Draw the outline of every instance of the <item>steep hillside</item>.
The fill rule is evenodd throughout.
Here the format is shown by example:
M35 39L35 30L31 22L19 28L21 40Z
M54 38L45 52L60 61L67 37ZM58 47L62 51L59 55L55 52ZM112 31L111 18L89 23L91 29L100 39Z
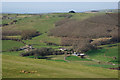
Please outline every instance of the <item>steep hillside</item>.
M104 37L108 37L112 36L113 33L116 33L117 35L118 25L118 15L116 14L104 14L96 16L83 20L84 21L74 20L69 20L69 21L67 20L65 24L65 21L63 25L61 22L59 22L59 23L58 27L57 25L55 29L51 30L50 35L52 35L62 37L73 37L82 38L80 37L85 38L95 38ZM61 25L59 24L61 23Z
M71 19L67 20L63 19L64 23L62 21L58 21L56 24L56 27L49 32L49 35L52 36L61 37L61 41L62 43L60 44L67 46L72 46L74 47L76 51L80 51L80 47L81 49L83 45L84 47L88 45L91 46L89 43L91 43L92 39L103 38L112 38L111 40L103 41L97 41L98 45L109 44L115 42L117 43L119 38L118 37L118 32L119 28L118 23L118 14L116 13L106 13L108 14L103 13L105 14L100 14L93 16L90 17L86 19L82 20L79 20L75 19L77 20Z

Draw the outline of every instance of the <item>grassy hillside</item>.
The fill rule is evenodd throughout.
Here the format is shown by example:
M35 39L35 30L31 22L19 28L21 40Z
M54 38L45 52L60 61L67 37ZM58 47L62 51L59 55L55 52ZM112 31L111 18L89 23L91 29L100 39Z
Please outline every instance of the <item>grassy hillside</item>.
M2 48L3 52L4 51L16 48L20 48L20 47L24 46L24 44L20 42L9 40L2 40L2 45L3 43Z
M11 40L2 40L3 42L3 46L2 44L3 51L7 51L3 53L3 57L2 55L3 61L2 65L3 67L3 78L117 78L118 76L118 72L117 70L113 70L107 69L105 68L109 68L118 67L118 64L115 62L118 61L118 46L117 48L116 44L100 46L102 49L93 50L89 50L89 51L85 53L88 55L86 59L81 59L80 57L74 56L70 56L65 59L67 60L64 60L65 55L49 55L44 57L50 57L50 60L44 59L35 59L34 60L33 55L28 57L21 57L20 54L24 52L24 50L18 51L9 51L10 49L19 48L23 46L24 46L24 44L20 42ZM114 24L114 20L107 16L103 13L94 14L92 13L73 13L75 14L69 13L53 13L51 14L36 14L38 15L32 14L34 15L28 14L3 14L3 16L8 16L3 20L3 24L9 24L2 27L4 33L4 31L11 33L11 34L16 33L16 35L2 35L8 38L16 38L21 39L24 43L29 44L30 44L35 48L48 47L53 48L56 50L61 47L68 48L74 48L71 46L60 45L64 42L70 44L71 44L75 41L79 42L80 41L79 37L87 37L84 35L90 36L91 31L91 35L97 36L102 35L97 33L98 31L96 30L100 30L103 34L107 32L107 34L118 29L116 27L116 21ZM35 30L39 32L40 32L40 34L36 36L32 37L32 39L26 39L22 40L21 37L23 36L18 33L23 31L25 30ZM33 71L37 71L34 73L22 73L19 71L24 70L28 72ZM62 20L60 26L56 26L56 23L60 21L61 20ZM108 58L110 57L114 57L114 55L117 59L113 61L113 58ZM54 30L53 35L49 35L52 30ZM15 20L18 20L14 24L10 24ZM95 61L99 61L104 63L99 64ZM101 16L95 17L93 17L97 15L102 15L102 19ZM10 20L7 18L12 18L10 17L15 18ZM64 20L68 20L69 21L64 23ZM111 20L107 21L106 17ZM50 43L54 45L50 45L47 43ZM112 64L107 63L107 62L111 62ZM86 29L86 28L91 28L87 30ZM94 34L92 34L93 32L95 30ZM116 65L111 65L114 63ZM111 21L110 25L109 21ZM86 24L89 23L90 25ZM101 20L104 19L103 21ZM102 30L101 28L102 25ZM77 44L79 43L74 43ZM105 53L105 58L104 56Z
M104 68L90 67L84 66L80 64L72 63L62 62L58 62L43 60L27 58L14 56L8 55L3 55L3 59L2 62L3 60L2 66L3 64L3 78L32 78L117 78L117 72L119 71L115 70L103 69ZM20 70L33 71L38 71L35 73L30 73L26 74L24 73L20 73Z
M110 45L99 46L103 48L104 49L92 50L91 50L86 53L89 57L90 58L94 59L105 62L112 62L117 64L120 63L119 61L118 54L119 56L118 49L118 45L120 44L108 44ZM114 57L118 58L115 60L112 58Z
M0 63L0 79L2 79L2 63ZM2 56L0 52L0 62L2 62Z
M73 14L69 13L54 13L52 14L46 14L38 15L34 15L28 14L30 15L21 14L17 15L19 14L3 14L3 16L7 16L7 18L3 19L3 24L8 24L10 25L5 26L2 28L4 32L5 31L7 30L10 31L8 30L14 31L18 30L19 31L30 29L35 29L41 33L42 33L42 34L36 37L35 37L31 40L24 40L25 43L33 45L37 48L45 46L48 47L50 46L46 45L45 41L46 42L51 42L57 44L61 44L61 38L50 36L48 36L48 32L55 27L55 22L56 22L62 19L66 18L66 15L73 15L69 18L72 19L74 19L83 20L88 18L92 16L95 16L95 14L78 13ZM13 24L9 24L10 23L14 20L17 20L17 22ZM8 19L8 17L12 17L14 19L9 20L11 19ZM19 38L21 37L18 34ZM8 37L12 37L10 36L5 36ZM49 47L54 47L55 46L51 46Z
M60 44L61 43L61 39L57 37L51 36L52 37L47 36L47 33L45 33L41 35L36 37L32 38L32 40L24 40L25 43L34 45L34 47L38 48L43 46L47 46L45 42L51 42L56 44ZM49 47L49 46L48 45L48 47Z

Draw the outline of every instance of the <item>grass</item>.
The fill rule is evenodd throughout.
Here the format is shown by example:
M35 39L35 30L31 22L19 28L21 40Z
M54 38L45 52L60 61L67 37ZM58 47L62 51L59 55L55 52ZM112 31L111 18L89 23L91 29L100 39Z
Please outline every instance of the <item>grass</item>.
M62 60L63 62L64 58L65 55L64 54L62 55L50 55L45 57L51 57L51 60L56 60L54 61L58 60Z
M2 79L2 56L0 51L0 79Z
M24 44L20 42L9 40L2 40L2 45L3 43L2 48L2 50L5 51L15 48L19 48L23 46L24 46Z
M107 46L100 46L104 48L103 49L87 51L89 52L85 53L88 54L91 59L80 59L79 57L75 56L66 57L68 58L66 59L71 61L72 62L68 62L64 61L64 55L53 55L47 56L45 57L50 57L50 60L42 59L36 59L32 58L35 56L25 57L20 57L19 54L24 51L5 52L1 53L3 54L3 65L2 63L3 69L3 78L117 78L118 76L118 71L116 70L103 69L106 68L112 67L116 67L118 65L113 66L111 65L99 64L92 61L90 60L92 59L96 59L102 61L112 61L113 63L117 63L114 61L111 60L113 59L109 58L105 58L102 56L106 53L109 53L105 55L111 57L116 56L117 56L117 52L118 48L115 46L111 47L107 47L110 45L105 45ZM3 29L8 30L18 30L35 29L41 33L43 33L42 34L29 40L24 40L24 42L28 44L32 44L32 46L36 48L47 47L51 47L55 49L56 49L62 46L47 45L45 42L49 42L57 44L61 44L61 38L58 37L48 36L49 30L53 29L55 26L55 22L64 18L65 17L58 17L58 15L63 14L69 14L67 13L54 13L52 14L48 14L42 15L42 17L39 16L41 15L18 15L18 18L16 19L21 19L15 24L7 26L4 26ZM19 48L20 47L25 45L21 43L16 41L7 40L3 40L3 50L8 50L17 47ZM83 20L98 14L79 13L75 13L71 18L72 19L76 19ZM37 73L32 74L28 74L20 73L20 70L33 71L37 71ZM20 36L7 36L10 37L16 37L20 38ZM17 14L12 14L14 15L8 15L13 17ZM8 23L11 21L4 21L4 23ZM105 67L103 68L101 68L99 67ZM86 62L81 62L84 61Z
M33 56L27 56L25 57L32 58L36 58ZM38 56L37 58L42 58L42 56Z
M115 65L107 65L103 64L105 65L97 64L93 64L89 65L91 64L85 64L88 66L100 67L107 68L117 68L118 66L119 65L113 66Z
M20 52L21 53L25 51L16 51L12 52L14 51L10 52L8 51L6 52L2 52L3 55L9 55L16 56L20 56Z
M57 61L51 61L40 59L34 59L22 57L7 55L3 55L3 65L2 63L3 67L3 78L117 78L118 76L118 71L116 70L102 69L104 68L90 67L86 66L76 63L69 63ZM30 73L28 74L20 73L20 70L33 71L37 71L37 73L31 74Z
M117 65L111 65L103 62L100 64L96 62L91 60L92 59L89 59L85 58L87 59L82 59L76 56L68 56L70 57L65 58L71 62L69 63L75 63L84 65L88 66L99 67L107 68L111 68L115 67L115 68L119 66ZM50 60L55 61L61 61L66 62L64 60L64 56L66 55L51 55L46 57L51 57Z
M41 59L45 59L51 61L53 61L64 62L68 62L60 58L61 55L57 55L57 57L54 55L50 55L48 56L43 56L45 57L39 56L36 58ZM29 58L35 58L35 56L26 56ZM63 56L62 58L64 58ZM55 59L54 60L54 58L55 58Z
M117 59L118 62L118 46L114 46L112 45L116 45L114 44L110 44L108 45L100 46L104 49L92 50L91 50L85 53L90 57L88 58L95 59L101 61L107 62L112 61L113 61L114 64L114 60L111 58L115 56ZM112 46L114 47L108 47L111 46ZM104 57L105 54L106 57ZM116 62L115 61L115 63L116 63Z
M30 15L20 14L15 18L18 19L18 22L17 23L12 25L4 26L5 27L1 29L5 30L3 29L7 30L11 29L9 30L22 30L31 29L35 29L41 33L43 33L42 35L35 37L31 40L26 40L24 41L28 44L39 44L39 46L35 45L35 47L44 46L48 46L42 41L52 42L58 44L62 43L61 42L61 38L48 36L48 34L49 30L53 29L55 26L55 22L56 22L64 18L65 17L59 17L59 15L64 14L72 14L70 13L55 13L51 14L45 14L40 17L40 15L37 15L33 16L35 15ZM72 19L78 19L83 20L88 18L94 15L94 14L79 13L75 13L71 18ZM10 14L12 15L4 14L3 15L11 17L15 17L17 15L15 14ZM2 22L6 21L8 20L5 20ZM22 20L19 20L20 18ZM8 22L9 24L9 21Z
M30 44L34 44L32 45L36 44L40 46L40 45L45 46L47 46L45 42L50 42L58 44L60 44L61 40L61 39L57 37L47 36L47 33L45 33L41 35L36 37L32 38L32 40L24 40L25 43ZM36 46L35 45L35 47L36 47Z
M64 62L68 62L64 60L51 60L49 61L53 61Z
M39 15L38 15L25 18L22 18L22 20L18 21L17 24L9 25L10 26L6 26L2 29L8 30L9 28L15 30L22 30L31 29L35 29L41 33L43 34L41 35L36 37L31 40L27 40L23 41L26 42L28 44L36 44L40 46L43 45L41 46L46 46L46 44L42 41L54 42L52 43L60 44L61 39L56 37L52 37L50 36L49 38L47 31L48 33L50 29L54 28L54 23L59 20L63 18L55 17L55 18L50 16L49 14L45 15L42 15L41 19ZM46 16L49 16L49 18L46 18ZM34 46L37 47L39 46Z
M21 39L21 36L19 35L17 36L6 36L4 37L11 38Z

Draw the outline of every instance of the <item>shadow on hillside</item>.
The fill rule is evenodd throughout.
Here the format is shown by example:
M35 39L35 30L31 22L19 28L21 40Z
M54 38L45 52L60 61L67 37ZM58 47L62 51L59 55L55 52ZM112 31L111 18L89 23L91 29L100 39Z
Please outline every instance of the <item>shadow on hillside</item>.
M88 55L95 55L99 53L104 53L108 50L104 49L93 49L95 50L91 50L85 53Z
M50 59L54 57L50 57L42 56L30 56L27 58L30 58L41 59L52 60Z
M52 57L39 57L36 59L44 59L51 60Z
M107 47L113 47L118 45L110 45Z

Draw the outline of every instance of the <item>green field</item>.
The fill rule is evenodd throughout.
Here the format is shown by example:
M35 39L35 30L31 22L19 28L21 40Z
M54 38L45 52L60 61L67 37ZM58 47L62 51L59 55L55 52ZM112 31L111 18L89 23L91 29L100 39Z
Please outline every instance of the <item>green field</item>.
M59 21L60 20L65 18L63 17L59 17L59 15L69 14L71 13L54 13L50 14L45 14L40 17L40 15L34 15L36 16L32 15L26 15L22 14L16 17L16 18L20 18L22 20L17 20L19 21L15 24L6 26L1 29L6 30L22 30L31 29L35 29L41 33L43 34L36 37L31 40L27 40L23 41L26 42L28 44L35 44L35 47L39 47L37 45L41 46L41 45L45 46L47 45L43 42L45 41L52 42L58 44L60 44L61 40L61 39L56 37L50 36L48 36L48 34L49 30L53 29L55 26L55 22ZM93 16L95 16L95 14L92 14L78 13L73 14L75 15L71 14L72 15L71 19L76 19L83 20ZM11 17L12 15L12 17L16 16L15 14L11 15L13 14L9 15ZM6 22L9 23L10 23L10 21ZM2 15L6 15L8 14L4 14ZM3 22L5 21L7 20L3 20Z
M111 45L99 46L103 48L104 49L93 50L87 51L89 52L85 53L89 55L89 58L94 59L105 62L109 62L112 61L117 64L118 64L118 62L114 62L114 61L118 61L118 46L120 44L109 44ZM117 59L115 60L114 60L111 58L115 56ZM110 46L112 47L109 47Z
M44 57L48 57L50 59L34 59L34 56L25 57L21 57L20 54L24 52L24 50L18 51L11 51L11 52L8 50L19 48L25 46L23 43L17 41L9 40L2 40L2 51L5 51L3 52L2 53L2 73L3 78L118 78L118 70L112 70L107 68L109 68L118 67L118 46L115 45L117 44L103 45L98 47L102 47L102 49L93 50L89 50L89 51L85 53L88 56L84 59L79 58L81 57L71 55L71 56L66 57L66 60L64 60L65 55L49 55ZM73 14L69 13L54 13L50 14L42 14L41 16L39 15L23 14L19 14L16 18L18 21L14 24L9 25L2 28L4 30L17 30L21 31L26 30L30 30L34 29L40 32L41 34L31 39L23 40L21 40L27 44L27 45L30 44L35 48L39 48L44 47L54 48L56 50L61 47L63 47L68 48L72 46L60 46L61 42L61 37L49 36L48 32L54 28L55 28L55 22L56 22L65 18L66 17L60 17L58 16L65 14L69 14L73 16L69 18L71 19L84 20L93 16L98 15L102 15L103 13L96 14L84 13L77 13ZM38 71L35 73L20 73L21 70L30 71ZM21 37L20 35L16 35L14 36L5 36L8 38L16 38L20 39ZM6 20L8 19L4 20L3 19L3 24L9 23L16 19L10 20ZM10 15L6 14L2 14L5 16L14 17L16 16L16 14L12 14ZM47 43L53 43L58 45L47 45ZM111 58L108 57L114 57L114 55L117 59L115 60L114 60ZM97 60L101 62L101 64L98 64ZM107 63L107 62L111 62L112 64ZM107 57L104 57L104 53L105 55ZM111 65L114 64L116 65Z
M16 48L20 48L20 47L24 46L24 44L20 42L9 40L2 40L2 45L3 43L2 48L3 52L4 51Z
M8 38L13 38L20 39L21 38L20 34L19 36L5 36Z
M2 66L3 64L3 78L117 78L118 76L118 71L116 70L102 69L104 68L90 67L86 66L76 63L70 63L54 61L51 61L39 59L26 58L17 56L7 55L3 55ZM26 74L24 73L20 73L20 70L33 71L37 71L37 72L32 74L30 73Z

